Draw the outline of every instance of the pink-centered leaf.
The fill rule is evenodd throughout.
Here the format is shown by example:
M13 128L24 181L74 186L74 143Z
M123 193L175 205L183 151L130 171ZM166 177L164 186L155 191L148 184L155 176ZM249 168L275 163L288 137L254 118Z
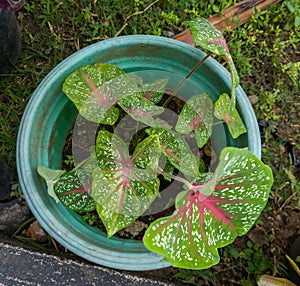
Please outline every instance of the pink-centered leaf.
M232 243L238 235L240 236L248 232L255 222L266 205L271 187L273 182L272 171L250 152L246 149L227 147L222 152L220 156L220 163L215 172L208 181L191 183L188 187L188 191L179 194L177 198L176 209L173 215L153 222L147 230L144 237L144 244L150 250L162 255L174 266L183 268L198 269L208 268L219 262L218 249Z
M134 74L130 74L130 77L135 81L137 85L140 89L139 95L144 98L149 100L155 104L159 103L161 100L165 92L166 86L168 82L168 79L159 79L152 82L144 82L143 78Z
M184 134L188 134L191 132L193 132L197 142L199 148L203 147L207 142L210 137L212 132L213 118L213 112L214 108L213 101L207 93L202 93L202 94L191 97L185 104L180 114L175 128L177 132Z
M147 83L143 83L142 88L142 95L144 98L149 100L155 104L159 103L161 100L164 94L168 79L161 79L153 82Z
M208 20L204 18L199 17L189 21L184 22L190 26L190 32L193 36L195 43L203 48L208 50L213 53L222 56L229 55L229 50L227 46L226 41L223 36L221 31L215 28Z
M199 159L197 159L197 154L193 154L189 145L183 137L182 135L173 131L162 128L155 127L153 128L146 129L146 133L150 135L158 135L160 143L163 153L167 158L170 163L176 168L182 172L186 177L191 178L196 177L199 173Z
M190 31L193 36L194 42L198 45L207 50L217 55L224 57L228 65L231 75L232 84L231 95L231 110L235 109L236 100L236 96L235 89L239 84L239 77L230 53L226 43L226 41L222 34L222 32L215 28L207 19L199 17L192 20L186 22L190 27Z
M78 170L74 170L69 172L62 175L59 180L54 186L54 190L61 202L67 207L75 211L91 211L95 209L95 205L94 201L92 197L92 191L91 178L90 174L86 174Z
M75 105L82 116L88 120L95 122L100 122L104 124L114 124L118 118L119 114L118 108L114 107L116 103L122 96L134 94L138 91L138 87L131 77L127 76L124 71L116 66L107 64L97 63L93 65L88 65L78 69L70 75L68 76L63 85L63 91Z
M92 193L92 188L91 183L92 181L91 174L84 169L90 169L89 166L95 161L87 160L84 164L83 168L76 168L70 172L66 172L62 170L53 170L43 166L39 166L38 169L39 174L46 180L49 195L53 197L56 202L61 202L67 207L74 211L91 211L95 209L95 204L93 199L91 195Z
M215 117L222 120L226 123L231 134L233 138L236 138L243 134L247 132L246 128L236 108L235 107L232 111L231 106L231 100L229 96L225 93L221 94L215 104L215 109L214 113Z
M138 145L132 155L129 155L127 145L118 137L106 131L99 131L96 143L96 154L99 167L94 170L93 177L93 195L98 213L107 230L108 237L112 236L113 234L129 225L139 217L151 204L157 195L159 190L159 181L156 173L159 159L161 154L158 136L149 136Z
M149 126L159 126L159 123L155 120L155 116L156 116L164 112L164 108L156 105L154 103L147 99L138 95L128 95L130 96L125 96L120 99L118 103L125 112L130 115L133 119L141 122Z

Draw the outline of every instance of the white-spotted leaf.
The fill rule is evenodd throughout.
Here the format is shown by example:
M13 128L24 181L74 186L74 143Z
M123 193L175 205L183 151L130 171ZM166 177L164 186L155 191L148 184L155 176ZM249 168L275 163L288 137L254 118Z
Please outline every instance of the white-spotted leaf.
M159 188L159 181L156 173L158 165L158 161L161 155L159 140L157 135L147 137L137 146L132 156L130 156L126 144L118 137L106 131L99 131L96 143L96 154L99 167L94 170L93 177L93 195L98 213L107 230L108 238L119 230L129 225L139 217L150 205L158 194Z
M196 177L199 173L199 165L198 161L196 157L192 152L189 145L183 137L179 134L173 131L162 128L157 128L155 127L153 128L146 129L146 133L150 135L158 135L159 139L163 153L167 158L170 163L176 168L182 172L186 177L191 178Z
M130 96L125 96L120 99L118 103L124 111L130 115L133 119L141 122L149 126L159 126L159 123L155 120L155 116L156 116L164 112L164 108L156 105L149 100L143 97L141 97L137 95L128 95Z
M185 104L180 114L175 128L177 132L184 134L188 134L191 132L193 132L197 142L199 148L203 147L207 142L210 137L212 132L213 118L213 112L214 108L213 101L207 93L202 93L202 94L191 97Z
M227 46L226 41L223 36L221 31L215 28L209 21L204 18L199 17L189 21L184 22L189 25L190 32L193 36L194 42L203 48L208 50L213 53L222 56L229 54L229 50Z
M54 190L60 201L67 207L74 211L92 211L95 209L95 205L94 201L92 197L92 187L91 183L92 181L91 174L85 172L80 169L75 169L62 175L59 180L54 185Z
M93 65L88 65L78 69L70 75L68 76L63 85L63 91L75 105L82 116L88 120L95 122L100 122L106 124L114 124L118 118L119 114L117 109L113 106L121 97L126 95L135 94L138 90L136 83L121 69L116 66L107 64L97 63Z
M246 149L227 147L221 152L219 165L209 181L194 183L190 186L190 192L180 193L176 203L176 210L172 216L160 219L152 223L147 230L144 237L144 244L148 249L164 256L173 266L192 269L203 269L219 263L218 249L232 243L238 235L242 235L249 231L266 205L271 187L273 182L272 171L250 152ZM206 188L210 189L213 185L213 192L208 192Z
M144 98L149 100L155 104L159 103L163 96L165 91L166 86L168 82L168 79L161 79L150 83L143 83L142 88L142 95Z
M230 132L233 138L237 138L238 137L242 134L247 132L246 128L236 108L235 107L232 111L231 108L231 101L229 96L225 93L221 94L215 104L215 109L214 113L215 117L224 121L227 125Z
M231 97L231 110L235 109L236 100L235 89L239 84L239 77L232 59L231 55L227 46L226 41L222 34L222 32L215 28L208 20L204 18L199 17L189 21L185 22L190 26L190 31L193 36L194 42L198 45L205 49L209 50L211 52L220 56L224 56L229 68L231 75L232 84Z
M235 88L238 87L239 83L239 77L233 61L231 55L229 54L230 55L226 55L225 58L226 60L230 71L232 84L231 92L231 96L230 111L232 111L235 109L236 105L236 92Z

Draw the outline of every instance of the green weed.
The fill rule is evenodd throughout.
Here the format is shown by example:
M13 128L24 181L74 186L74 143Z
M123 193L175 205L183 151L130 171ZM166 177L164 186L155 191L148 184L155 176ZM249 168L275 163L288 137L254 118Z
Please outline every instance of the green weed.
M268 271L272 271L272 264L268 257L265 256L260 250L258 245L253 243L249 240L247 243L248 248L244 249L240 252L239 256L241 259L241 263L243 263L248 275L253 275L256 277Z

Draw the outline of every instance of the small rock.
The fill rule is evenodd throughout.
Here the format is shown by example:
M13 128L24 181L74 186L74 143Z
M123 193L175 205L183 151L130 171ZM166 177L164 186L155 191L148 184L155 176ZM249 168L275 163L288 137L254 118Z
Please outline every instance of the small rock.
M25 236L31 238L35 241L41 243L47 242L48 238L48 235L43 229L38 221L34 221L25 232Z
M136 221L134 222L130 225L124 229L124 231L132 235L132 236L136 236L144 229L148 227L148 225L141 221Z
M162 32L163 36L167 37L172 38L174 37L174 33L170 31L163 30Z
M248 98L251 104L254 105L258 103L258 99L259 100L257 95L251 95L249 96L248 97Z
M283 222L281 217L278 213L278 215L276 215L274 223L275 227L279 228L282 224Z
M267 244L268 240L267 238L267 234L262 229L256 228L254 229L248 233L248 237L252 242L261 246L265 244Z
M21 224L31 217L30 211L26 203L23 201L19 199L15 199L15 200L8 202L4 203L0 203L0 231L2 231L8 234L12 234L13 233L19 228Z

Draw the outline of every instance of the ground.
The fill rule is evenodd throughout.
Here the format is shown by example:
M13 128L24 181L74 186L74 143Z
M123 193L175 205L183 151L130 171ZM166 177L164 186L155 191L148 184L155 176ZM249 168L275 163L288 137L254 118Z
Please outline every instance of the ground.
M300 155L300 100L299 95L300 43L300 30L296 20L299 15L299 7L294 0L286 0L270 7L265 12L257 12L251 20L237 29L225 31L224 34L240 75L241 84L251 101L262 128L262 160L272 168L275 180L267 207L251 231L246 235L237 239L234 244L221 250L221 263L207 270L199 271L182 270L173 268L143 273L148 276L175 282L182 285L254 285L258 275L265 274L289 278L289 264L285 256L289 251L292 243L300 234L300 169L299 165ZM110 1L109 5L99 1L72 0L60 1L36 1L26 1L24 7L16 14L21 27L23 47L21 56L10 75L0 75L0 155L6 158L11 168L15 168L15 153L17 133L23 111L32 93L44 76L62 60L74 52L92 43L118 35L135 34L139 33L172 36L184 29L183 21L199 15L207 17L239 1L227 1L226 7L223 1L195 1L139 1ZM23 196L19 192L17 175L14 177L10 195L18 198ZM55 242L49 238L46 247L55 250ZM30 221L15 235L20 237L21 231L29 228ZM292 145L295 152L289 152Z

